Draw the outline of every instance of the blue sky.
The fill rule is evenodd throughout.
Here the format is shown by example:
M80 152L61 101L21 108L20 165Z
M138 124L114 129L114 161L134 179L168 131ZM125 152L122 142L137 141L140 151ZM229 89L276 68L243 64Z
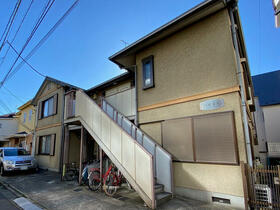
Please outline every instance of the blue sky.
M86 89L121 73L118 67L107 59L110 56L126 46L121 40L130 44L201 2L201 0L133 0L105 0L80 0L79 4L50 37L32 57L28 62L42 73L58 79ZM279 40L280 30L275 28L272 4L270 0L240 0L239 7L251 72L254 75L280 69L280 44ZM4 88L0 89L0 102L5 103L11 111L15 111L23 102L33 98L44 79L32 71L25 64L14 76L5 83L5 87L19 98L14 97ZM30 51L74 1L61 1L57 0L46 17L28 46L22 55L27 55ZM35 0L27 17L13 45L19 51L31 30L43 7L47 0ZM17 0L0 0L0 33L1 35ZM16 57L11 49L0 70L0 81L4 77ZM11 40L23 15L31 0L23 0L22 4L8 40ZM0 114L9 112L0 104ZM0 53L0 58L4 55L7 48L7 44Z

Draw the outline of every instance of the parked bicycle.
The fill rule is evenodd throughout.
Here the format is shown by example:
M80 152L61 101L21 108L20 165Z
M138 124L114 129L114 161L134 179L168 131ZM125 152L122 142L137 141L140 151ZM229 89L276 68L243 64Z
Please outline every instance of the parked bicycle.
M108 196L112 196L116 193L118 188L119 188L122 183L123 179L123 177L121 173L115 166L112 163L104 175L102 176L103 188L105 192ZM88 177L89 183L88 185L90 190L95 191L99 190L101 187L100 172L100 168L98 167L94 167L96 168L89 168L89 173Z
M79 182L79 168L78 164L74 163L69 163L71 164L65 164L65 173L63 178L65 179L63 180L70 181L75 181Z

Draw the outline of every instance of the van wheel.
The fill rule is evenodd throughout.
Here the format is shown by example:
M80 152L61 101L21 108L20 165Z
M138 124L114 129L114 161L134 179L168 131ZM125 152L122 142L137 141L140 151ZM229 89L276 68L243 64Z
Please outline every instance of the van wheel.
M3 165L1 165L0 168L0 174L1 176L5 176L6 173L5 172Z

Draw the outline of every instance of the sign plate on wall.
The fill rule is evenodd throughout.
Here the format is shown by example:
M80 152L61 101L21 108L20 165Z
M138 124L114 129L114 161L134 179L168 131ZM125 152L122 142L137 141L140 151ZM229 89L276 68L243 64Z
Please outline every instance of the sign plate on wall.
M217 109L223 107L224 107L224 100L222 99L210 99L212 100L207 100L203 102L200 103L200 110L212 110Z

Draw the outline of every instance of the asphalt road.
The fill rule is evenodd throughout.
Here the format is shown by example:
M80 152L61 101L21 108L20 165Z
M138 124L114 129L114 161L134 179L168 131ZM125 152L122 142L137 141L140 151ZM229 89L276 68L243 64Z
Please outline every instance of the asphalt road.
M9 193L9 191L4 188L4 187L0 185L0 209L3 210L16 210L20 209L18 208L10 202L7 198L6 193Z

